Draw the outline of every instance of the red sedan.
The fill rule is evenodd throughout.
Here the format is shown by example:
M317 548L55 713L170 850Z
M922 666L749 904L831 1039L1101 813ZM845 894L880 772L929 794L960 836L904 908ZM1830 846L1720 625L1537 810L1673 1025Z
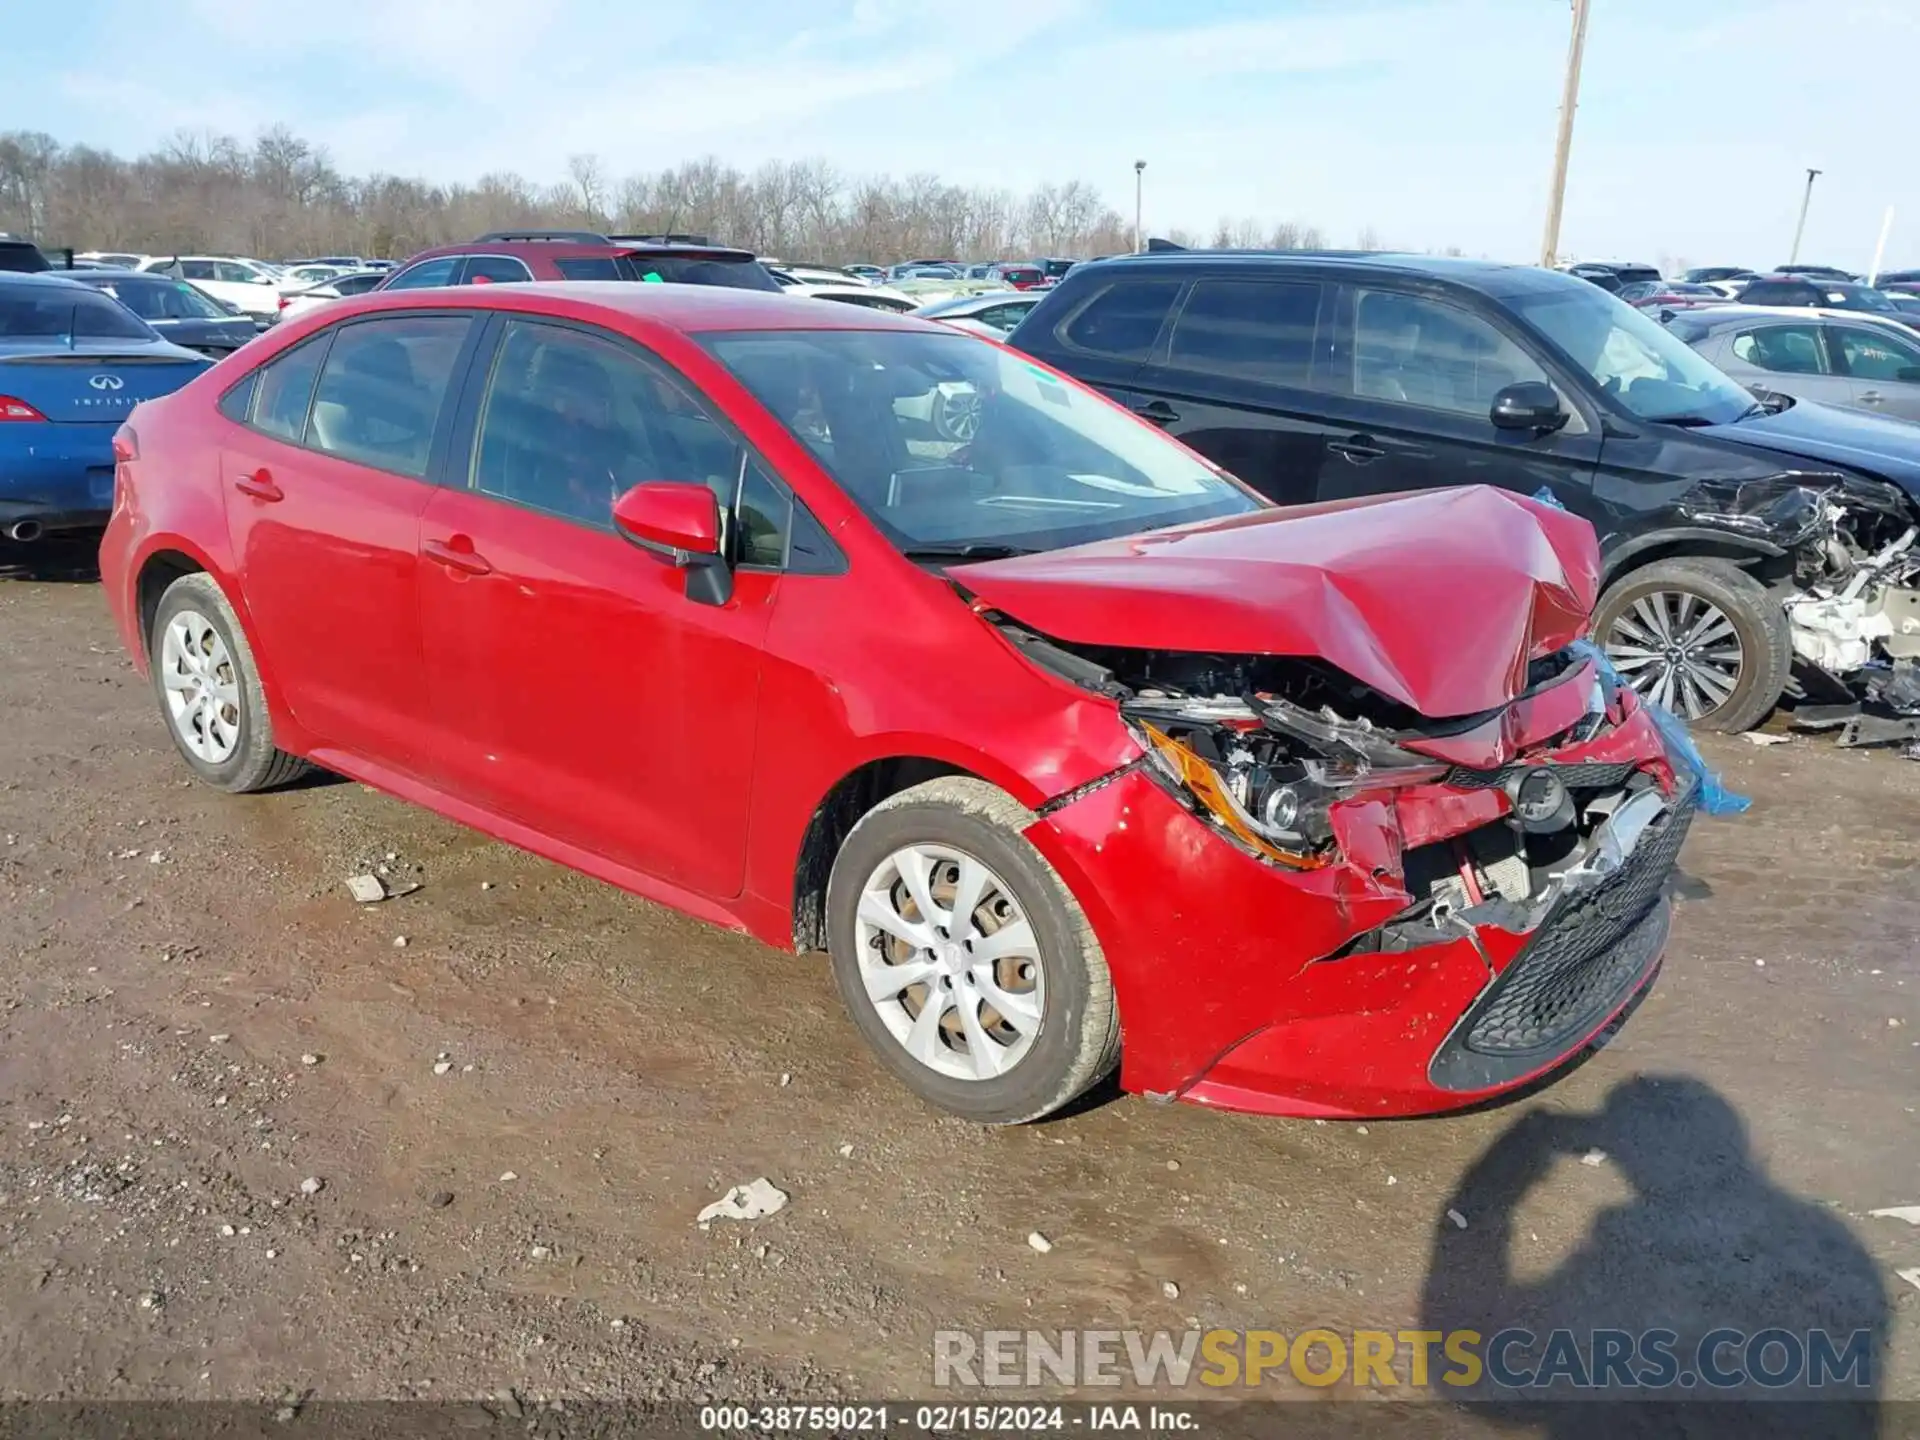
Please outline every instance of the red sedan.
M565 284L381 294L312 311L133 416L116 438L117 485L101 566L120 631L189 770L229 792L271 788L313 764L350 776L644 896L797 951L827 950L854 1023L894 1073L930 1102L980 1122L1018 1122L1054 1111L1115 1070L1130 1090L1276 1114L1372 1116L1453 1108L1524 1083L1593 1043L1652 983L1669 927L1662 886L1691 817L1691 783L1630 691L1613 685L1582 646L1598 562L1584 521L1480 487L1281 511L1122 408L1012 351L939 325L740 290Z

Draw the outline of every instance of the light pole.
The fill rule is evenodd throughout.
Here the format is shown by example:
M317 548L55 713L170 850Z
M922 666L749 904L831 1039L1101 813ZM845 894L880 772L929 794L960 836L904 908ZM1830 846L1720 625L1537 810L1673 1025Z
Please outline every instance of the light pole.
M1581 73L1589 0L1572 0L1573 24L1563 89L1541 262L1544 268L1552 268L1556 262L1571 139Z
M1808 168L1806 172L1807 180L1790 255L1789 264L1797 263L1810 203L1811 194L1816 177L1824 172L1814 168Z
M1134 253L1141 253L1144 244L1142 220L1143 210L1143 176L1147 161L1143 160L1135 160L1134 167L1136 178L1136 209L1134 229Z

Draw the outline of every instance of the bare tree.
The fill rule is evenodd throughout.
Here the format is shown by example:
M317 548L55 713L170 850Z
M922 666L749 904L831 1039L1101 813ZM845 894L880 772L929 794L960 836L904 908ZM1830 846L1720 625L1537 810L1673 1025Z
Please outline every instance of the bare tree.
M589 228L597 228L605 223L607 215L608 184L602 163L596 155L582 153L569 157L568 170L582 219Z

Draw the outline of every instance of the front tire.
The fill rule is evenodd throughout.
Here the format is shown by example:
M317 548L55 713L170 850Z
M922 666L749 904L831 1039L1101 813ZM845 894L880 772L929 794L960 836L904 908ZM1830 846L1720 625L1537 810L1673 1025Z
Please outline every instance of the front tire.
M1624 575L1608 588L1595 610L1594 632L1617 670L1644 698L1658 702L1695 727L1737 734L1758 724L1779 701L1791 672L1791 636L1783 608L1756 579L1729 561L1702 556L1660 560Z
M236 614L212 577L202 572L185 575L168 586L157 608L149 641L150 670L166 729L191 771L203 782L234 794L275 788L299 777L309 769L309 762L275 748L268 710L251 649Z
M1037 1119L1070 1103L1115 1069L1119 1051L1118 1017L1106 964L1086 917L1058 874L1020 833L1034 818L1002 791L977 779L950 776L913 787L883 802L857 823L836 858L827 896L828 939L835 977L854 1023L885 1064L918 1095L944 1110L983 1124L1012 1124Z

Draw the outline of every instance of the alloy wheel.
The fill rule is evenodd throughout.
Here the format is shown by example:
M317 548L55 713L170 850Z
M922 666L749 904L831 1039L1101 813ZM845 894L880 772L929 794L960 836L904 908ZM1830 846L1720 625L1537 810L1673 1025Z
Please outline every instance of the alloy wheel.
M1615 617L1605 638L1607 653L1616 670L1644 698L1659 704L1689 721L1697 721L1720 709L1737 690L1745 663L1744 647L1731 617L1700 595L1681 590L1658 590L1638 597Z
M964 443L972 441L977 434L980 421L981 401L979 392L970 385L949 388L944 386L935 391L934 418L936 429L948 439Z
M216 766L232 757L240 741L241 690L237 671L224 640L209 619L198 611L183 608L168 621L161 649L160 664L169 720L183 745L196 757Z
M1005 1074L1026 1057L1040 1031L1045 1005L1043 965L1033 927L1010 886L978 858L948 845L919 844L896 849L871 874L862 887L855 922L859 972L865 994L890 1034L917 1063L948 1078L985 1081Z

